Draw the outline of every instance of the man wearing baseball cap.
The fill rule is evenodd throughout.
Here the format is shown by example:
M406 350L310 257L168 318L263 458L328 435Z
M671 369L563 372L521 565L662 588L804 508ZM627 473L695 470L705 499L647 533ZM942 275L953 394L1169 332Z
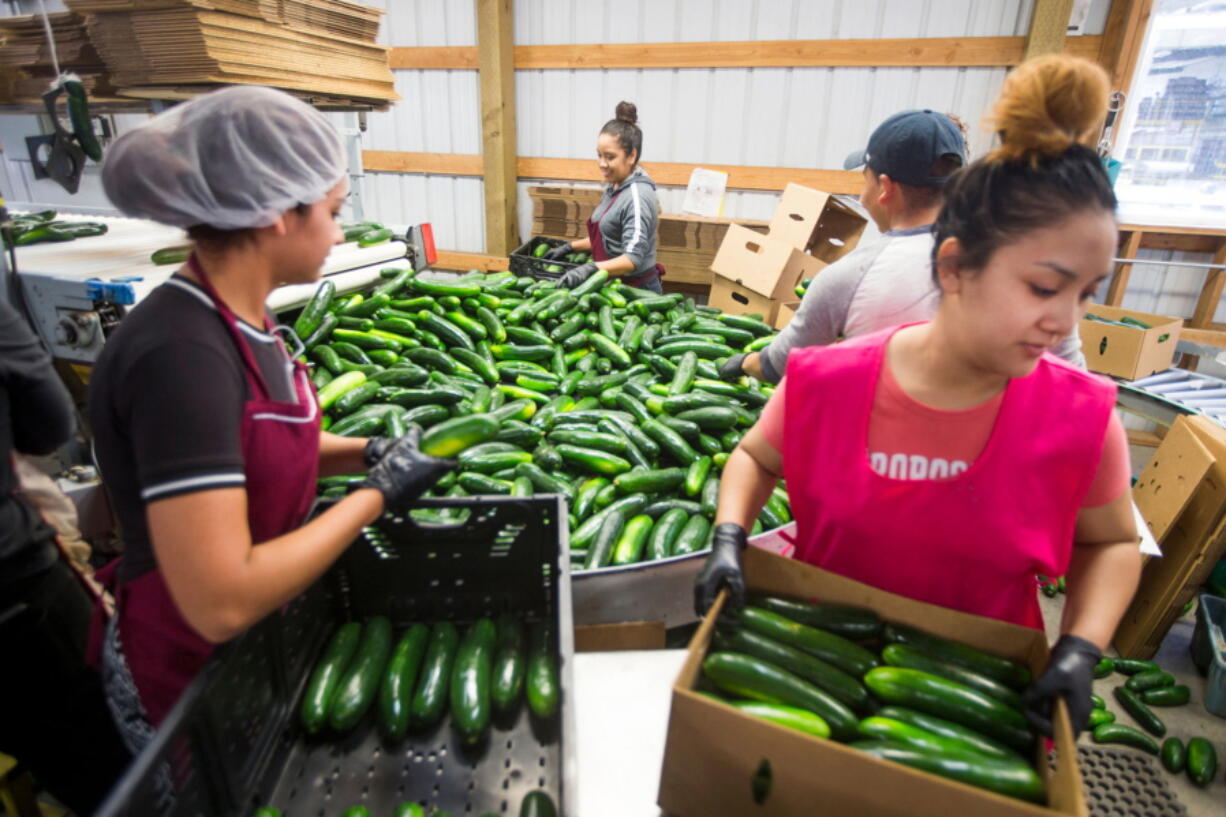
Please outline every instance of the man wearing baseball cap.
M808 288L795 316L779 336L761 352L734 355L721 367L721 375L729 380L747 374L776 384L783 377L789 352L794 348L823 345L895 325L930 319L935 313L940 295L932 280L933 225L940 210L944 183L966 160L966 147L961 126L947 115L926 109L902 111L886 119L872 132L866 148L850 153L843 166L849 170L863 167L864 187L859 200L882 233L879 240L858 248L821 271ZM1076 365L1085 366L1075 331L1055 352Z

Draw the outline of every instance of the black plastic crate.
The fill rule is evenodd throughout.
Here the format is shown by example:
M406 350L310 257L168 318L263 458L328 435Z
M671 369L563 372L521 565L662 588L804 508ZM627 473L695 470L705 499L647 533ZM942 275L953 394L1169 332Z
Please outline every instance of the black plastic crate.
M540 236L536 236L520 247L512 252L509 258L510 269L515 275L531 277L540 280L549 280L554 281L560 278L565 272L580 265L564 261L549 261L543 258L534 257L532 253L539 246L543 244L553 248L561 245L566 242L562 240ZM560 271L550 271L545 268L554 265L560 267Z
M551 793L562 814L573 814L575 798L572 664L573 634L564 504L557 496L525 498L462 498L423 500L414 507L457 510L468 518L448 526L417 524L409 517L385 517L366 529L329 572L300 597L216 653L167 718L151 745L139 756L98 813L99 817L246 817L260 805L276 806L287 817L337 817L351 805L365 804L373 814L390 814L401 801L412 800L458 815L516 814L523 795L538 787ZM556 636L563 703L557 719L541 724L522 705L513 723L494 722L488 742L471 751L452 732L449 717L429 733L412 732L397 746L384 745L371 712L348 735L308 737L299 726L298 709L307 678L326 640L342 621L379 614L388 616L398 631L413 621L453 620L460 624L510 611L529 621L553 620ZM317 513L333 502L321 499Z

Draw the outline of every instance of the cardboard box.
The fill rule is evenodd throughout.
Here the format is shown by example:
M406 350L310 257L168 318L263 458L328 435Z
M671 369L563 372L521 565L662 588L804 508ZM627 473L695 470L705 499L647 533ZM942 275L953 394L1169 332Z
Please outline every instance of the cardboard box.
M1102 305L1091 305L1087 312L1112 320L1130 317L1152 326L1148 330L1114 325L1083 318L1079 324L1083 351L1089 370L1127 380L1133 380L1169 369L1174 359L1183 321L1167 316L1140 312Z
M778 309L777 314L773 322L774 327L779 330L784 329L791 321L800 307L800 301L794 301L781 304Z
M795 184L788 184L770 222L768 234L818 258L830 264L855 248L866 226L866 220L859 213L830 194Z
M691 642L686 662L674 686L658 801L663 811L675 817L830 815L936 817L963 815L979 817L1052 817L1056 815L1088 815L1071 727L1063 701L1056 702L1054 723L1057 769L1049 772L1040 741L1036 741L1034 758L1045 780L1049 802L1046 808L979 789L897 764L872 758L841 744L816 738L754 718L694 691L722 603L722 599L709 612ZM781 595L869 607L888 619L908 623L979 648L1023 661L1036 673L1046 666L1048 651L1045 635L1036 630L958 612L887 593L803 563L749 547L743 555L748 587ZM765 803L757 804L752 798L751 781L763 761L769 761L772 781Z
M793 290L801 278L814 276L825 266L823 262L798 250L791 245L768 235L764 236L737 225L730 225L712 265L715 274L709 304L731 314L760 314L768 322L774 322L780 304L795 297Z
M1204 416L1179 416L1134 488L1134 500L1156 539L1161 543L1163 557L1147 557L1139 586L1117 630L1113 644L1122 656L1147 659L1153 656L1188 600L1192 599L1226 551L1226 430Z

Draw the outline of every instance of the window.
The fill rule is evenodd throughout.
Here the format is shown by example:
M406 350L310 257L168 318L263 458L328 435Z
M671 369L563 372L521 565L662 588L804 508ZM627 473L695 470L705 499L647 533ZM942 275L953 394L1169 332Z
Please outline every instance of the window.
M1130 223L1226 227L1226 0L1156 0L1116 145L1116 156L1124 162L1116 187L1122 220Z

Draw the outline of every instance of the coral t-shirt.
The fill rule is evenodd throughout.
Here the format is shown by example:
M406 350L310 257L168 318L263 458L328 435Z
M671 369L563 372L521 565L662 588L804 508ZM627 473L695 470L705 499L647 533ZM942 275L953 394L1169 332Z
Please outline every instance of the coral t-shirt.
M951 478L966 470L982 451L990 436L1005 393L967 410L947 411L926 405L909 396L895 379L888 363L884 361L874 398L869 424L867 457L873 470L892 479L935 480ZM1082 507L1099 507L1117 499L1130 484L1130 465L1126 433L1118 416L1112 413L1095 477ZM778 451L783 451L784 414L786 381L784 377L761 414L758 424L768 443Z

